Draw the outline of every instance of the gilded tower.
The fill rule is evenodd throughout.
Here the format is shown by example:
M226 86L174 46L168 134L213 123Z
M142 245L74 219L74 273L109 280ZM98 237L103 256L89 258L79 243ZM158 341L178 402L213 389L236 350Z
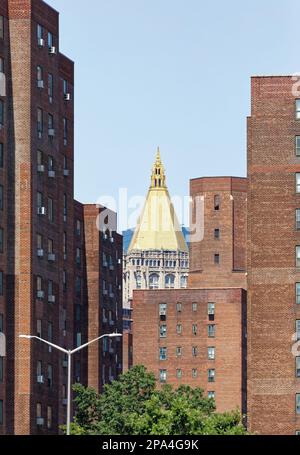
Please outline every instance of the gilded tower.
M179 223L167 188L165 170L161 160L160 152L158 148L152 171L151 182L146 201L127 252L124 256L124 308L130 308L133 290L140 289L175 289L186 288L189 266L189 257L188 248Z

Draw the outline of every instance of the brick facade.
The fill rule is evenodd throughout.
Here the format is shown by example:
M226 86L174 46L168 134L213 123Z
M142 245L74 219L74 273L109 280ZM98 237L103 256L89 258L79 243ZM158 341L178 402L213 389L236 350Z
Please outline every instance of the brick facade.
M187 384L193 387L199 387L203 389L206 395L210 392L214 392L217 408L220 412L232 410L238 408L245 412L246 373L242 360L245 355L245 333L242 328L242 323L246 317L246 291L237 288L225 289L227 288L211 289L202 289L143 291L134 291L133 308L133 365L141 364L146 366L148 370L153 372L160 384L160 370L166 370L166 382L177 387L181 384ZM160 316L160 304L167 304L166 316ZM166 348L166 360L160 360L160 348ZM208 359L208 348L214 348L214 359ZM208 306L209 302L214 304L214 314L209 315ZM208 382L209 369L214 371L214 381ZM166 332L162 336L162 326L166 326ZM213 330L209 331L209 326L213 326ZM177 351L180 347L181 353Z
M189 288L227 286L246 288L246 215L247 179L230 177L206 177L191 180L190 185L190 192L193 203L191 222L191 227L195 226L197 230L197 237L195 238L192 230L190 249L190 265ZM215 264L215 257L218 253L220 262ZM197 238L200 233L201 237Z
M248 205L248 387L249 430L265 434L293 434L300 429L300 410L296 411L296 394L300 393L300 385L296 370L296 360L292 352L292 347L295 342L292 338L295 332L296 320L300 320L300 308L296 301L296 283L300 281L299 267L296 267L295 251L300 239L295 219L296 208L300 208L300 197L296 190L295 173L300 172L300 158L296 155L295 137L300 134L300 120L296 120L296 108L292 77L253 77L252 82L252 103L251 116L248 120L248 172L249 182Z
M122 237L115 233L110 234L116 242L89 244L89 234L94 228L93 236L102 239L103 234L97 231L95 219L85 219L85 207L74 200L74 63L59 52L58 13L41 0L0 0L0 14L4 19L4 36L0 38L0 57L4 59L3 69L6 79L7 96L0 98L4 108L4 122L0 117L0 139L4 152L4 164L0 164L0 183L3 187L3 205L0 200L0 227L4 231L3 244L0 248L0 271L3 275L3 284L0 276L0 330L4 332L7 342L7 355L4 361L3 380L0 375L0 434L56 434L66 419L66 396L67 368L63 355L36 340L19 339L20 334L37 335L65 348L72 348L89 340L88 319L96 305L89 295L91 247L97 248L92 259L98 262L98 317L95 335L122 329L121 297L122 287L121 266L117 262L122 253ZM105 355L107 372L102 376L101 364L104 355L99 347L99 369L88 375L92 360L84 350L73 359L73 380L88 384L99 384L100 389L109 379L115 378L122 368L122 344L115 339ZM102 310L105 299L101 293L102 255L105 248L112 254L115 268L110 270L108 281L114 286L107 303L112 311L110 326L103 325Z

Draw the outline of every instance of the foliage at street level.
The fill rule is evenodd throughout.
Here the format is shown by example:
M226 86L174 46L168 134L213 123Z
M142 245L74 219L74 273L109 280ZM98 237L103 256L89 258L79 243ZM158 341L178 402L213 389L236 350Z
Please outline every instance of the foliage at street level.
M72 427L72 434L79 435L242 435L246 434L239 411L221 414L215 412L215 404L213 400L205 397L202 390L198 388L194 389L184 385L175 390L170 385L166 385L157 390L155 376L147 371L143 366L136 366L105 387L103 394L97 394L95 390L78 385L74 386L75 395L76 413Z

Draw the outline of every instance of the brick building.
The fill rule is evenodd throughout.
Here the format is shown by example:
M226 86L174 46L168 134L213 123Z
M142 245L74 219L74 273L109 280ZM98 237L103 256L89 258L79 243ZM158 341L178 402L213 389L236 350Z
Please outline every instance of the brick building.
M300 430L300 354L292 351L292 347L300 337L300 245L300 157L300 100L299 85L295 84L291 76L285 77L252 77L252 93L251 116L248 120L248 173L249 181L248 204L248 381L248 417L250 430L264 434L294 434Z
M190 258L191 268L188 289L174 290L134 291L133 302L133 364L142 364L155 374L159 383L167 382L177 386L184 384L201 387L209 397L215 397L218 411L229 411L238 407L244 414L246 410L246 275L245 267L246 249L246 214L247 180L241 178L223 177L193 179L191 183L191 196L194 203L191 215ZM196 217L196 206L199 211Z
M114 240L102 240L103 233L92 229L90 211L95 215L98 209L75 202L73 191L74 183L73 128L74 106L74 63L59 52L59 40L58 13L41 0L0 0L0 268L0 331L6 335L7 356L0 359L0 434L33 434L58 433L58 426L65 423L66 409L66 362L62 356L39 342L20 339L19 334L37 335L64 347L71 348L84 342L93 334L86 324L97 306L98 311L93 333L99 335L105 331L122 330L120 303L122 288L122 276L117 266L117 258L122 256L122 238L114 233L104 235ZM115 377L121 369L122 350L115 339L114 344L107 349L99 343L97 356L83 352L74 359L73 379L86 384L93 384L100 390L104 382ZM105 250L112 256L114 267L106 278L101 261ZM113 288L108 302L102 293L102 284L106 279ZM89 288L90 281L97 278L97 303ZM104 323L104 309L111 312L111 319ZM92 371L91 365L97 358L99 369Z

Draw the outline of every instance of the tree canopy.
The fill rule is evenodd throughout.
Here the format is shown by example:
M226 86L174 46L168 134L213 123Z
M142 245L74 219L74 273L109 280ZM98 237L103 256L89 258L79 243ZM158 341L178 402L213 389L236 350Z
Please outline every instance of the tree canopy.
M136 366L105 387L103 393L99 394L94 390L78 384L74 386L75 396L76 413L72 427L72 434L85 435L242 435L247 433L241 422L241 416L238 410L222 414L216 412L214 400L205 397L202 390L183 385L175 390L169 385L165 385L160 389L156 387L156 381L153 373L148 373L143 366Z

